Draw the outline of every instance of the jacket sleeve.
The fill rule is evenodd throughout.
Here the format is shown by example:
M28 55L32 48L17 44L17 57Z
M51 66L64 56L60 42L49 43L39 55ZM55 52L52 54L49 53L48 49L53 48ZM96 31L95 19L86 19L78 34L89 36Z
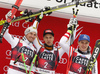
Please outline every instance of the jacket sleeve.
M33 43L35 46L37 50L37 54L42 45L42 42L39 40L38 35L33 42ZM38 28L39 23L36 19L33 24L33 27Z
M19 39L13 36L8 32L10 30L8 29L7 29L4 35L4 37L11 46L11 48L14 48L17 44L19 40Z
M61 38L59 43L62 48L62 50L59 50L65 52L69 55L70 44L71 38L71 34L67 31ZM73 33L74 40L75 40L76 30L76 28ZM59 54L61 54L60 51ZM71 50L71 52L72 52L72 51Z

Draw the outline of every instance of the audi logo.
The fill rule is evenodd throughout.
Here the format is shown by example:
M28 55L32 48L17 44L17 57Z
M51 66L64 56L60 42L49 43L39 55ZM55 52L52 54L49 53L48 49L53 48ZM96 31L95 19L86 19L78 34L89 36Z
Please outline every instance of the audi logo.
M65 58L60 58L62 59L58 62L61 64L66 64L67 63L67 59Z
M6 73L9 68L9 66L5 65L3 68L3 69Z
M11 50L7 50L6 53L7 56L11 56Z

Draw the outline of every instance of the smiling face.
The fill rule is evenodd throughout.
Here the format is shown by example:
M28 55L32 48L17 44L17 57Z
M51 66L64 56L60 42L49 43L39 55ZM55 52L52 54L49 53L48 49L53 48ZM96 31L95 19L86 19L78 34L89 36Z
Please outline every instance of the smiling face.
M54 37L50 34L46 34L43 38L45 42L48 46L52 46L53 45Z
M33 42L36 37L37 36L35 32L31 32L27 34L26 37L29 42Z
M86 40L82 40L78 42L79 48L79 50L84 51L82 52L87 51L88 47L90 42Z

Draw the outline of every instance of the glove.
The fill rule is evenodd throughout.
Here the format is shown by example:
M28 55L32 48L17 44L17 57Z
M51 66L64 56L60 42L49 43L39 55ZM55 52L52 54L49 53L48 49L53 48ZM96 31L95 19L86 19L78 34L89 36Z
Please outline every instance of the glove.
M52 9L48 6L49 7L45 7L43 10L43 11L47 11ZM52 12L47 12L49 13L45 13L46 16L50 15Z
M49 15L53 12L45 13L43 16L43 12L47 11L51 9L50 7L45 7L44 9L40 10L41 14L42 15L37 16L37 21L40 22L45 14L47 17Z
M33 14L34 13L30 10L28 13L28 9L24 9L26 10L22 13L22 17L29 16ZM32 21L36 18L35 17L31 17L27 19L24 19L28 22L34 22Z
M73 30L74 30L79 26L78 23L77 18L71 18L68 25L67 24L67 29L70 34L72 34Z
M37 19L35 19L39 22L42 20L43 16L43 12L41 12L41 15L37 16Z
M77 25L78 23L77 18L71 18L69 22L69 24L73 24Z
M5 15L6 20L12 15L11 10ZM15 18L16 18L15 14L14 17Z
M78 25L77 26L78 23L77 18L71 18L68 25L67 26L68 30L73 30L74 28L74 31L76 27L77 29Z
M34 22L32 21L36 18L34 17L30 17L32 18L26 19L26 21L30 22ZM28 12L28 15L32 15L33 14L31 10Z

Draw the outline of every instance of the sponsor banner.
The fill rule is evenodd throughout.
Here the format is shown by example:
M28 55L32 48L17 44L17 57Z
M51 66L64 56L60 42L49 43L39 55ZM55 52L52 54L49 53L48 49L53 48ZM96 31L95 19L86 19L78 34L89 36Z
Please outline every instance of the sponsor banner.
M79 15L91 17L98 18L100 19L100 14L99 16L100 8L100 1L98 0L95 1L97 2L89 3L84 3L79 5L78 7L79 11ZM42 1L38 0L24 0L21 5L24 6L32 7L41 9L45 7L45 6L49 6L52 7L66 3L73 1L74 0L40 0ZM57 11L64 14L67 13L72 14L72 8L76 6L72 6L72 7L65 8ZM9 0L5 3L11 3L11 4L15 3L16 0ZM81 1L85 1L83 0L78 0Z

